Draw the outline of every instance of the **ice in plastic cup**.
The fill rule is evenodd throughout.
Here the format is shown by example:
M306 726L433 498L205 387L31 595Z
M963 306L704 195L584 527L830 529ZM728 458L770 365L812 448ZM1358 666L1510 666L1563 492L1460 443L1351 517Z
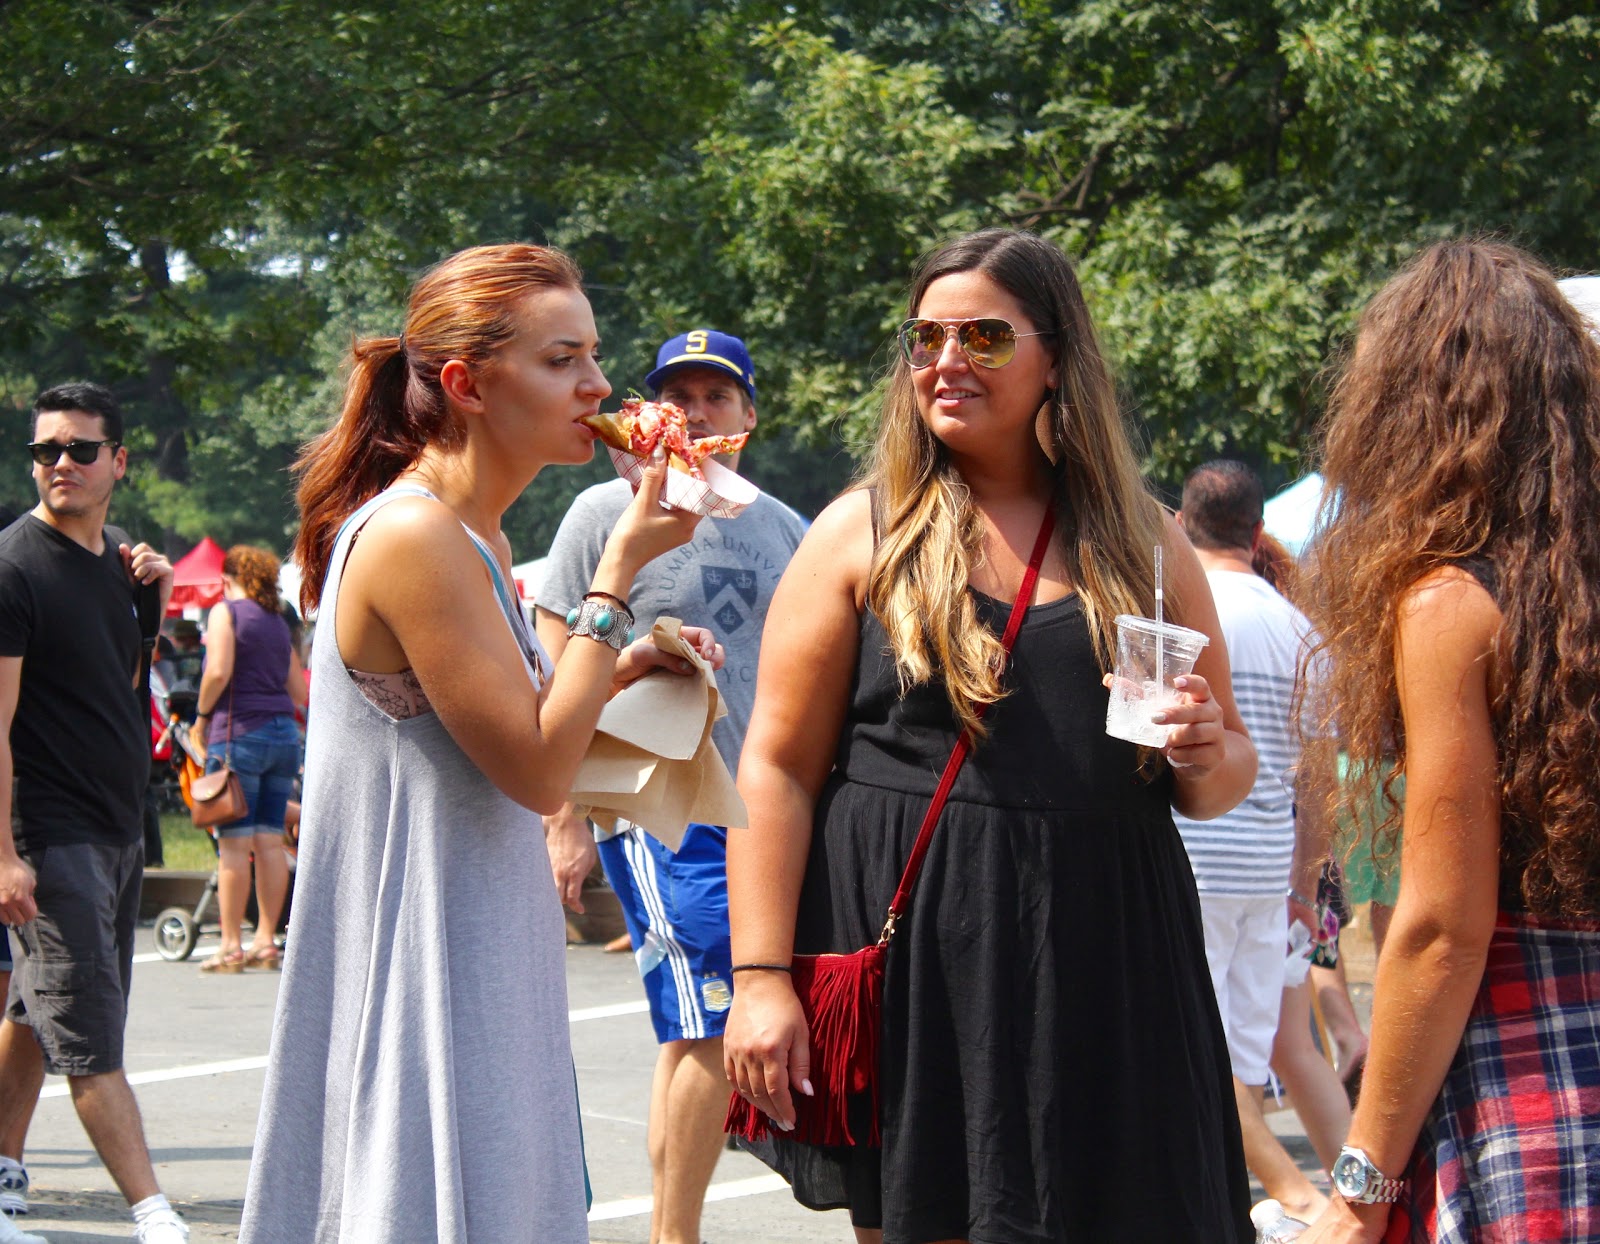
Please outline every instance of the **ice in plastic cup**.
M1106 732L1111 736L1149 747L1165 746L1171 726L1150 720L1155 714L1178 703L1179 694L1173 684L1178 677L1189 674L1210 638L1202 632L1127 614L1114 618L1118 629L1117 654L1106 720Z

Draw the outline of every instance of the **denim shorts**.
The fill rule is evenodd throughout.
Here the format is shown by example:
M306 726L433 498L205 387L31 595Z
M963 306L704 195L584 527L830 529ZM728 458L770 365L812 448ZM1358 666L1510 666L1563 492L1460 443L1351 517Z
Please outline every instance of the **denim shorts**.
M229 742L218 742L208 749L206 772L213 772L222 767L226 755L233 771L238 775L248 806L245 817L216 828L218 838L250 837L257 833L281 834L289 801L293 796L301 762L300 736L293 715L281 714L256 729L235 737Z

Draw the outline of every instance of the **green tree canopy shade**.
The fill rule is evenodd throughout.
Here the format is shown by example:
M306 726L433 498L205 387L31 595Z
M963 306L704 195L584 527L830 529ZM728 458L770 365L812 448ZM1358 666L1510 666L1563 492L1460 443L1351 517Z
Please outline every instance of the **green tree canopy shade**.
M758 482L812 510L839 486L866 435L913 258L945 235L1003 221L1045 231L1077 257L1093 311L1148 435L1152 476L1168 484L1201 457L1238 452L1280 478L1313 446L1325 371L1366 295L1421 241L1466 230L1502 232L1564 269L1600 266L1595 189L1600 32L1589 3L1233 0L1210 4L963 0L782 6L760 3L417 0L399 21L389 7L208 0L138 6L99 0L20 0L0 11L0 399L19 411L38 386L73 376L112 382L141 426L132 440L142 462L117 514L186 537L248 538L282 547L293 520L284 467L336 404L339 360L352 334L393 331L404 290L420 268L462 244L518 238L559 241L584 261L617 388L639 387L660 338L699 322L745 335L762 370L762 427L747 463ZM512 537L529 556L541 550L582 475L552 472L516 507ZM20 436L0 444L0 499L29 501Z

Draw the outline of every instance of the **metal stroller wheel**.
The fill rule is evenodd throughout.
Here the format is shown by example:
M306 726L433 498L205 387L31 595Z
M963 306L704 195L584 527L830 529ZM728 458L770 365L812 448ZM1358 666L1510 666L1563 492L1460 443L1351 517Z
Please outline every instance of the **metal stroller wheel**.
M188 959L196 946L199 934L199 927L189 912L183 907L170 907L160 912L154 923L154 936L157 953L167 961L180 962Z

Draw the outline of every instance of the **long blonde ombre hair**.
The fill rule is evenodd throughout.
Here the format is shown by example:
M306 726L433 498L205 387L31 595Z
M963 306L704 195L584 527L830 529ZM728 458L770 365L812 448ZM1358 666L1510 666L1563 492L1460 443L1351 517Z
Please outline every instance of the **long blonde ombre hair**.
M1031 232L989 228L955 239L924 255L913 276L907 313L914 317L929 286L940 277L962 272L981 272L1017 299L1054 349L1058 388L1041 394L1041 450L1050 459L1057 524L1055 538L1079 596L1102 667L1110 668L1117 613L1151 614L1154 602L1153 548L1163 537L1162 511L1143 481L1133 443L1071 263L1060 249ZM865 598L889 637L903 688L942 678L959 723L981 736L976 706L1001 699L1004 655L998 638L979 621L968 579L983 557L984 522L945 447L930 431L917 406L909 364L901 357L889 383L874 449L860 482L872 490L877 540Z

